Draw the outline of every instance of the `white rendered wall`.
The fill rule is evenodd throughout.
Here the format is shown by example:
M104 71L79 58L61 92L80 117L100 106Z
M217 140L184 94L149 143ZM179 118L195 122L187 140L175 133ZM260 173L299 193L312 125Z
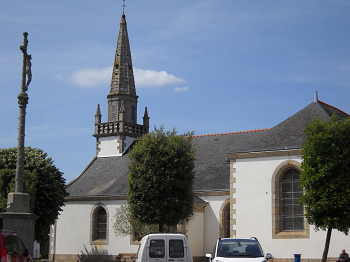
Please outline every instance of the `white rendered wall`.
M98 152L97 157L103 157L120 156L124 153L136 138L134 138L126 136L124 141L125 145L125 147L123 153L119 153L119 148L118 150L119 145L118 140L120 140L120 136L112 136L108 137L100 137L99 140L98 148L99 148Z
M216 242L220 236L220 211L225 201L229 199L229 195L223 195L219 196L199 196L204 200L208 202L204 215L205 231L204 233L205 237L201 240L197 240L204 244L204 250L203 256L207 253L211 253L214 246Z
M294 156L286 157L285 156L273 157L241 159L236 159L236 182L234 185L236 192L233 197L236 198L236 237L241 238L254 236L258 238L262 245L265 252L270 252L275 258L293 258L293 254L301 254L301 258L321 258L323 251L327 232L323 231L315 232L314 227L310 226L310 238L302 239L272 239L272 176L278 165L287 160L294 160L301 163L301 158ZM335 230L333 230L328 257L338 257L343 248L350 250L350 237L343 234Z
M117 255L120 253L136 253L137 251L138 245L130 245L130 237L118 238L114 235L113 226L114 216L116 207L126 203L126 200L109 200L107 201L88 201L66 202L61 215L59 215L56 224L56 254L71 254L80 255L90 253L97 249L104 252L109 255ZM109 238L108 236L109 244L107 245L98 245L90 246L90 222L91 212L94 206L101 202L108 211L108 226Z
M111 255L117 255L120 253L136 253L139 245L131 245L129 237L118 238L114 235L113 228L114 215L116 207L126 203L126 200L110 200L106 201L86 201L66 202L64 207L56 222L56 247L55 245L56 254L67 254L80 255L90 253L97 249ZM209 202L204 213L195 213L194 218L188 223L188 238L193 256L205 256L206 253L210 253L215 243L220 235L220 211L223 203L229 198L229 195L222 196L202 196L201 198ZM101 203L107 209L108 213L109 245L90 245L90 222L92 210L97 203Z
M204 213L195 213L194 217L188 222L188 239L191 250L193 256L203 256L204 252L203 250L204 248L203 244L204 234Z

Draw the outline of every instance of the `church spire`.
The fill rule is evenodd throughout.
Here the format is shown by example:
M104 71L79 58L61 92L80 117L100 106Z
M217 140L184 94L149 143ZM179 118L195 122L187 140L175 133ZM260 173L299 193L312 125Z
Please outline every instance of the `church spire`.
M112 122L119 121L121 104L124 103L125 113L123 114L124 118L123 120L134 123L137 123L137 98L133 70L130 47L127 30L127 26L125 18L125 14L123 14L121 19L119 32L117 45L114 62L113 69L110 91L109 95L107 96L108 100L108 122Z
M123 14L121 19L117 45L115 56L111 85L110 91L110 95L117 94L127 94L136 95L135 85L134 78L131 55L130 47L127 30L127 26L125 18L125 14Z

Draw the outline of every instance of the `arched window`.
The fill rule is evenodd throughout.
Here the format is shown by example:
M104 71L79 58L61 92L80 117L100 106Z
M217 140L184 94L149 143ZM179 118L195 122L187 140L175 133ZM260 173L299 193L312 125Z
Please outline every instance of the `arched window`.
M105 240L107 235L107 216L106 212L104 208L103 209L101 206L96 215L96 229L95 227L96 233L96 240Z
M231 221L230 212L230 199L227 199L222 205L220 209L220 237L223 238L230 238Z
M285 239L308 238L310 237L310 228L304 216L304 206L298 203L299 198L303 193L300 177L301 170L301 166L300 162L293 160L286 160L278 165L273 174L271 182L272 188L272 235L274 239Z
M282 231L299 231L304 230L304 216L303 205L298 203L299 198L303 193L302 186L301 188L300 172L293 168L289 168L283 175L281 181L281 205L282 211L281 213Z
M230 205L229 203L225 206L223 214L224 218L224 224L223 222L224 232L224 238L230 238Z
M98 203L92 208L91 215L91 221L90 226L91 230L90 239L90 244L95 245L107 245L109 241L108 240L109 233L108 232L108 210L102 203Z

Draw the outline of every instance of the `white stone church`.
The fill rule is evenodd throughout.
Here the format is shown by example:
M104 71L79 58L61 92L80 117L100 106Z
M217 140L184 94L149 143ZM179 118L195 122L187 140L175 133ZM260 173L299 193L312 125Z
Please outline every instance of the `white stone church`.
M334 113L340 118L349 117L347 113L318 100L316 93L313 102L273 128L248 131L197 136L193 139L196 150L195 172L196 176L194 187L195 197L195 216L186 226L184 232L188 238L195 262L205 261L205 253L212 253L213 246L219 237L247 238L257 236L265 252L271 253L276 261L293 262L293 254L301 254L301 259L319 260L322 256L326 235L324 231L315 231L313 226L309 225L303 215L304 209L297 201L302 192L299 188L301 167L300 149L305 139L304 130L307 124L313 122L315 118L328 121ZM50 246L50 259L56 261L106 261L115 260L118 255L124 257L137 252L138 244L130 237L116 237L112 228L115 211L118 206L126 204L128 152L132 149L136 139L149 131L149 119L146 107L142 124L137 124L137 100L130 49L125 18L124 14L121 19L110 90L108 97L108 122L101 122L101 112L98 104L95 120L96 155L77 178L67 185L69 196L61 214L51 229ZM350 250L350 237L333 229L329 257L337 257L343 248Z

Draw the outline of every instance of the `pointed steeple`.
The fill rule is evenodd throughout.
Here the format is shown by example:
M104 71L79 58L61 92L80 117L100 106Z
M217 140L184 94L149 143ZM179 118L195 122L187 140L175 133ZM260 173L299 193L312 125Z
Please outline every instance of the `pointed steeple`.
M110 91L110 95L119 94L127 94L136 95L135 85L134 78L131 55L130 47L127 30L127 26L124 13L121 19L117 45L115 56L111 85Z
M130 47L125 16L123 13L121 20L119 32L117 45L114 62L113 69L110 91L109 95L107 96L108 100L108 122L114 122L119 120L119 110L120 110L122 101L124 101L125 114L123 120L134 123L138 122L137 121L137 98L133 70Z

